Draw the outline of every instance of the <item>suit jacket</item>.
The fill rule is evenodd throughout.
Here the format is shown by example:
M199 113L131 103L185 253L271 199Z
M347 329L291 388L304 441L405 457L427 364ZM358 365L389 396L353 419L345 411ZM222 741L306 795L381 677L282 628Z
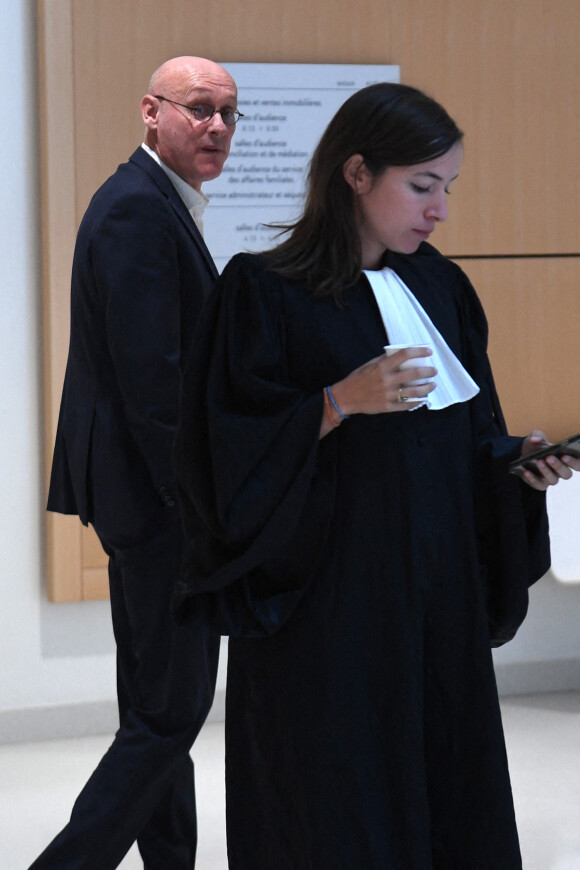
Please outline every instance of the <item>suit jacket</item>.
M91 522L102 537L119 536L130 541L148 532L162 510L176 508L173 444L178 418L183 363L193 340L193 333L201 305L217 274L212 258L182 199L161 167L140 147L95 193L79 227L72 268L70 346L58 423L47 509L79 516L83 523Z

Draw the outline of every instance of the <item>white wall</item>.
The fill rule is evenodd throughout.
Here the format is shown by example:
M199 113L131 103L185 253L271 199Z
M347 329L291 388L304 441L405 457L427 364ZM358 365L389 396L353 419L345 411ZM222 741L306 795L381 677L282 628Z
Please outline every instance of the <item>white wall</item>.
M528 617L513 641L495 652L496 671L500 690L503 694L580 688L580 472L571 480L550 489L548 493L548 509L550 521L552 553L552 571L531 589Z
M115 721L114 648L107 602L60 605L49 604L44 593L43 534L44 516L41 377L42 355L39 226L38 132L37 128L34 2L30 0L0 0L0 79L3 83L4 134L0 139L0 261L3 265L0 316L0 443L1 468L0 529L0 587L3 593L0 620L0 740L30 739L112 729ZM533 590L530 617L516 640L496 654L501 688L508 691L549 690L553 688L580 688L580 633L577 628L580 611L580 585L563 585L550 576ZM225 682L222 667L217 688L222 690Z
M43 590L43 522L41 370L42 363L38 212L39 182L37 164L38 146L34 4L25 0L0 0L0 77L4 84L5 127L0 142L0 182L2 208L0 212L0 244L3 279L0 315L0 454L2 458L2 498L0 502L0 579L3 600L0 637L0 712L112 698L113 646L104 604L91 604L85 609L75 605L59 607L48 605ZM14 720L6 713L0 721L10 731Z

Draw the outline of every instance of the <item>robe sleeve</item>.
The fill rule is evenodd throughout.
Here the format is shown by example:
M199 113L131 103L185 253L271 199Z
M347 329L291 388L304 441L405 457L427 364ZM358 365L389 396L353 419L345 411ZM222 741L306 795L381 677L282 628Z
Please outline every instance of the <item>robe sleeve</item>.
M476 437L475 504L480 565L492 646L499 646L512 639L526 616L528 605L528 587L542 577L550 568L550 550L546 495L530 488L508 472L508 464L520 455L523 438L508 435L487 354L487 323L482 307L467 277L462 273L464 300L462 334L465 340L464 350L470 372L480 387L480 393L471 402L473 426Z
M183 575L176 588L174 600L177 618L198 621L213 633L258 637L276 631L293 611L316 570L332 514L334 499L333 439L318 440L323 409L322 389L308 395L289 381L285 356L282 282L265 271L262 258L240 254L229 263L205 305L183 379L182 412L176 443L178 488L187 541Z

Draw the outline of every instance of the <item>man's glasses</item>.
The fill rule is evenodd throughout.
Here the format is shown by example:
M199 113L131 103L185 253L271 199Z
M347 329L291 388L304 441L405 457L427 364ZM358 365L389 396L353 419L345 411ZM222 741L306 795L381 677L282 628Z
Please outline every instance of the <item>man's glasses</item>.
M226 107L219 110L208 104L199 104L192 106L182 104L160 95L153 95L157 100L169 102L174 105L179 106L187 110L194 119L199 122L208 122L218 111L224 123L228 127L234 126L243 114L236 109Z

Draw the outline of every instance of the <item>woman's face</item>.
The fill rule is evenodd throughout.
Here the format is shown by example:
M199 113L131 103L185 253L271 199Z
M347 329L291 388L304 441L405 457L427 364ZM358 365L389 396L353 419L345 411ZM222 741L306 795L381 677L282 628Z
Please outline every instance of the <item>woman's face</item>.
M361 242L363 269L377 269L386 250L408 254L415 252L421 242L427 240L438 222L447 220L447 198L452 181L458 176L463 156L463 145L458 141L446 154L433 160L410 166L390 167L376 177L372 176L362 161L349 175L346 163L344 170L346 179L355 192L356 220ZM354 161L358 154L349 160Z

